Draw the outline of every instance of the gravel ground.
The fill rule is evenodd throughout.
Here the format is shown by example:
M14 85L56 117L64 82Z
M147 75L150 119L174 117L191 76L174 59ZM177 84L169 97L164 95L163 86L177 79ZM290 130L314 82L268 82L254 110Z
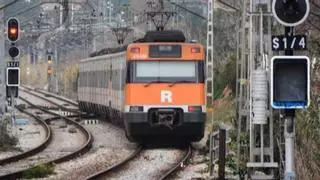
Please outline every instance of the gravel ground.
M10 157L21 153L22 151L15 150L11 150L9 151L4 151L0 152L0 159L4 159Z
M57 174L44 179L84 179L84 178L118 162L134 151L135 145L128 142L125 137L122 129L113 126L109 124L99 124L95 125L84 125L93 134L94 140L93 147L91 151L85 155L77 159L57 165L55 171ZM166 149L145 150L140 156L128 164L125 171L108 175L107 179L156 179L160 176L159 172L163 171L177 162L182 155L181 150L173 149L170 150ZM193 143L195 150L187 166L185 166L172 177L172 179L186 180L187 179L208 179L208 157L201 152L205 146L206 140L206 136L199 143ZM138 169L134 167L139 167Z
M57 174L49 176L49 177L45 179L61 179L72 180L83 179L112 165L115 164L128 156L133 152L134 152L137 146L133 143L130 143L126 138L122 129L114 126L108 123L105 123L100 121L102 124L85 125L85 128L89 130L92 134L94 138L93 146L90 151L83 156L73 160L56 165L55 172Z
M79 130L73 125L67 125L65 121L63 120L61 121L52 121L50 125L52 127L53 131L53 140L57 142L59 142L59 146L54 146L50 147L50 151L60 151L71 152L79 148L84 144L86 139L85 137L80 130ZM72 129L76 129L76 133L71 133L68 131ZM63 128L60 127L65 127Z
M84 144L84 138L83 134L77 131L77 133L69 133L68 130L74 126L69 125L65 128L63 128L57 127L63 124L63 123L58 121L51 124L54 124L52 125L53 137L51 142L45 150L41 152L36 155L29 157L18 162L11 163L3 166L0 166L0 175L6 174L12 172L18 171L18 170L33 166L40 163L57 158L70 153L79 148Z
M26 115L19 115L18 118L24 119L28 119L29 123L25 125L17 125L13 126L8 129L11 134L12 135L18 138L18 142L16 146L17 150L12 150L9 152L0 152L0 159L2 159L19 154L26 151L34 148L41 144L44 141L45 137L45 133L44 129L37 121L30 117Z
M34 91L31 92L33 93L40 96L52 101L58 104L64 106L62 105L68 104L68 106L65 106L71 109L78 109L78 107L76 107L67 103L67 102L62 101L57 99L53 97L46 97L44 94ZM53 94L53 96L57 96L55 95Z
M30 101L35 104L38 105L42 106L47 105L53 107L54 107L56 106L46 101L39 98L26 93L22 91L19 91L19 95L26 99L26 100ZM18 104L20 103L18 102L22 102L24 103L23 101L17 100Z
M28 125L18 125L12 128L14 134L19 138L19 143L18 141L17 147L24 151L31 149L41 144L45 138L46 135L43 127L37 123L35 122L33 123L32 124L30 120Z
M75 103L78 103L72 99L64 97L65 96L56 95L58 94L49 93L51 94L53 95L51 96L58 97L71 101ZM50 93L49 92L46 92L48 91L42 90L39 89L40 92Z
M149 150L144 150L138 157L128 163L125 167L120 170L107 175L100 179L117 180L130 180L134 179L139 180L151 180L160 178L163 172L166 172L169 168L177 163L184 154L183 150L173 149L153 149Z
M208 167L209 161L209 156L205 153L202 152L206 149L206 143L208 135L208 132L206 132L204 138L200 141L195 143L191 143L194 149L191 159L188 162L188 164L178 171L173 177L173 179L178 180L190 180L195 179L199 180L204 179L209 179Z

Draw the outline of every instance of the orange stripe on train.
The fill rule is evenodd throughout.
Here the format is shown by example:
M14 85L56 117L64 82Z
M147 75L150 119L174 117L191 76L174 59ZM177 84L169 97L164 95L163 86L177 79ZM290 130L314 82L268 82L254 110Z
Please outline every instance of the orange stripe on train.
M140 105L144 104L153 105L160 105L158 104L165 105L205 105L205 99L204 84L177 84L172 87L167 86L170 84L152 84L147 87L143 86L146 84L127 84L125 88L125 105L134 105L138 104Z
M203 61L205 58L205 51L202 45L201 44L183 43L156 43L156 45L164 44L167 45L181 45L182 49L182 57L178 58L150 58L149 55L149 51L150 45L155 45L155 43L133 43L135 44L130 44L128 47L127 56L127 60L146 60L146 59L150 61L155 60L186 60L184 61L190 60L195 61L193 60L198 60ZM200 48L200 52L198 53L192 53L192 48L196 48L194 47ZM139 53L134 53L130 52L132 48L139 48Z

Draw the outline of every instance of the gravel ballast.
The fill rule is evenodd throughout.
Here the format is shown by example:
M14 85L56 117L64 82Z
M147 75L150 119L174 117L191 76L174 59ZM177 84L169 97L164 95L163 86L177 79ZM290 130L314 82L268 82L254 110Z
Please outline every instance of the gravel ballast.
M87 177L113 165L121 161L134 152L137 147L137 145L128 141L124 135L124 130L109 123L103 122L100 119L99 124L92 124L84 125L91 133L93 135L94 141L93 145L90 151L84 155L76 159L56 165L55 172L57 174L48 177L47 179L64 179L69 180L80 179L84 179ZM83 120L80 124L84 124Z

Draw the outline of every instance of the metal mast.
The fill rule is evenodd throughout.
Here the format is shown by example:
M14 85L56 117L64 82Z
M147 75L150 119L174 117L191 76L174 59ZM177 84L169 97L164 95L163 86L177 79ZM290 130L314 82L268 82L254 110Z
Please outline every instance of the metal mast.
M206 103L207 107L211 107L212 109L214 96L213 89L214 72L213 57L213 13L214 5L213 0L208 0L208 8L207 27L207 43L206 62L206 69L207 73L206 84ZM211 113L211 119L213 122L213 110Z
M1 58L0 65L0 104L0 120L2 120L2 116L3 116L5 112L6 100L6 91L5 74L5 63L4 59L5 45L5 33L4 35L5 29L4 31L5 27L4 14L2 9L0 9L0 60Z
M269 105L268 94L268 86L269 82L268 75L268 59L272 54L270 42L271 36L271 2L268 0L243 0L243 7L240 36L239 42L237 70L237 102L238 134L238 149L237 151L238 159L237 163L239 171L240 165L240 161L246 161L247 143L240 140L240 133L248 133L249 137L249 157L247 165L248 172L248 176L253 179L274 179L274 172L278 167L278 163L274 162L274 151L273 124L272 109ZM263 169L263 172L258 174L257 172Z

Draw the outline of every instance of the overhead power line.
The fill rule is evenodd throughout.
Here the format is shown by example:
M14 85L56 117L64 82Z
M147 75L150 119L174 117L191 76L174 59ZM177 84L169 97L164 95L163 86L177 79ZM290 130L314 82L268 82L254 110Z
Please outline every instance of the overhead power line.
M18 1L19 0L15 0L11 1L11 2L0 7L0 11L2 9L8 8L6 7L10 6Z
M237 8L221 0L218 0L216 1L234 10L239 11L241 10Z
M181 5L171 1L172 0L167 0L168 2L186 11L194 15L203 19L203 20L207 20L207 18L189 9Z
M33 9L38 7L44 4L59 4L63 5L62 4L59 0L45 0L47 1L42 1L39 3L35 4L32 6L27 8L14 13L9 16L10 17L17 16L30 11ZM13 4L19 0L15 0L15 1L10 3L10 4L5 5L5 7L9 7L8 6ZM81 4L83 3L69 2L71 4ZM86 5L87 4L93 9L94 9L87 1ZM7 19L9 17L4 17ZM1 6L0 9L2 8Z

